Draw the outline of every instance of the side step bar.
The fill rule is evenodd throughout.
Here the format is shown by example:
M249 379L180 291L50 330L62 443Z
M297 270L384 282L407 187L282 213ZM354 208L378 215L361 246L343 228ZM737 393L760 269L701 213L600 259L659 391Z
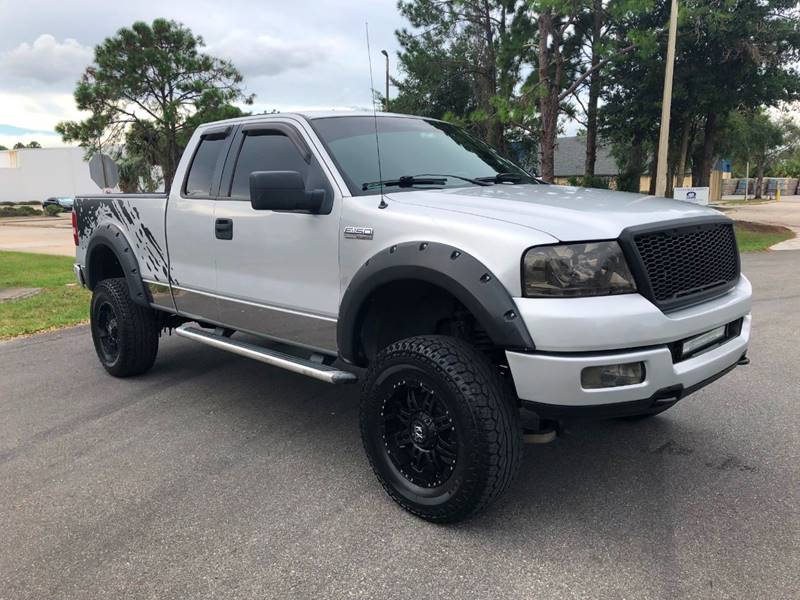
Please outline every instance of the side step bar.
M327 365L241 341L184 324L174 330L177 335L203 343L207 345L293 372L333 384L353 383L357 381L357 377L353 372L343 371Z

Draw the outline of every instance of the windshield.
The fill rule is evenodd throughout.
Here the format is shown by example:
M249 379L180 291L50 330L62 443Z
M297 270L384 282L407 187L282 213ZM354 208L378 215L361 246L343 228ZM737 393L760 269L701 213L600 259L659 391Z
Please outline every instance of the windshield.
M502 180L509 183L537 183L537 181L520 167L499 155L494 149L454 125L428 119L377 116L377 128L380 150L381 168L379 174L376 143L376 129L375 118L370 116L315 118L311 124L331 154L353 195L379 194L381 180L393 191L426 188L446 188L476 185L484 178L487 183L494 183L498 175L503 174Z

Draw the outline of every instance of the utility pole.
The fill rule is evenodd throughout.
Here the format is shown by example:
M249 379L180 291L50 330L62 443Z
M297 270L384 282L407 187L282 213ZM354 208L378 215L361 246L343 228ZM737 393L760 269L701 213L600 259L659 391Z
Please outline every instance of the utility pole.
M669 135L673 77L677 28L678 4L677 0L672 0L665 73L659 141L655 196L665 196L667 185L667 170L669 143Z
M389 113L389 85L390 81L389 72L389 57L388 53L385 49L380 51L385 57L385 111Z

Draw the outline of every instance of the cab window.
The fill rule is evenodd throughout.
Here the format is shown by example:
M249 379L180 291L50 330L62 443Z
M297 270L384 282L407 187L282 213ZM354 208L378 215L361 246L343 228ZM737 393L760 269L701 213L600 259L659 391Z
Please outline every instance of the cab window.
M207 197L211 195L213 179L221 153L225 146L225 138L202 138L199 144L191 163L185 185L184 196Z

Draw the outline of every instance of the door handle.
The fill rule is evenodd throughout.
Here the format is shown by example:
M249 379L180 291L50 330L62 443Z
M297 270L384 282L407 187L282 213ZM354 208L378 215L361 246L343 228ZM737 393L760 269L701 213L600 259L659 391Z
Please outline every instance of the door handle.
M233 223L232 219L216 219L215 224L215 238L222 240L233 240Z

